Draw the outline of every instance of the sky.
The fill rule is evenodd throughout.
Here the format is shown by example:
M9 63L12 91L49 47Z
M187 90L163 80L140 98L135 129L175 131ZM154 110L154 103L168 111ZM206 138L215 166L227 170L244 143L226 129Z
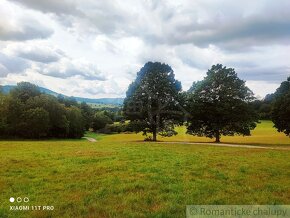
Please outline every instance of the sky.
M290 0L245 0L241 1L223 0L182 0L176 1L154 0L97 0L61 0L40 1L36 0L0 0L0 85L11 85L24 80L66 95L92 98L109 97L124 97L129 84L135 79L136 74L147 61L157 61L167 63L173 68L176 78L182 82L183 90L187 90L193 82L204 78L208 69L214 64L220 63L227 67L233 67L241 79L245 80L248 87L260 98L275 91L281 82L285 80L290 74Z

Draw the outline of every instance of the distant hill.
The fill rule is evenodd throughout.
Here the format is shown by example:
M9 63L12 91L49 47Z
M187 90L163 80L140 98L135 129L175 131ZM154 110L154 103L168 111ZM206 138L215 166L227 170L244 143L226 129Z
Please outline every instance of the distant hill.
M116 105L118 106L123 104L124 98L100 98L94 99L86 98L71 96L67 96L53 91L46 88L40 87L39 86L39 90L43 93L55 96L56 97L60 95L64 97L72 97L76 99L76 101L81 102L85 102L91 104L97 104L112 105ZM2 89L5 94L7 94L16 86L12 85L4 85L3 87L2 85Z

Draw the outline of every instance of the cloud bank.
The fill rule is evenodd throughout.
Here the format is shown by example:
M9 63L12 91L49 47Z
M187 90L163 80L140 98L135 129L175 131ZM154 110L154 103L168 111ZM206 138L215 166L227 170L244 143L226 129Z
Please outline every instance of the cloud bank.
M68 95L79 95L87 97L120 97L124 95L128 85L134 78L138 70L148 61L161 61L170 64L174 69L177 79L181 80L185 91L193 81L202 79L212 64L221 63L229 67L234 67L241 78L245 80L256 95L264 96L269 92L273 92L278 85L290 75L289 53L290 49L290 2L286 0L279 0L274 2L269 0L259 0L255 1L247 0L240 2L228 0L198 0L194 1L182 0L177 2L164 0L158 1L149 0L99 1L88 0L82 1L68 0L60 1L14 0L8 1L4 0L0 4L0 12L2 16L0 23L0 76L3 84L14 83L24 80L32 81Z

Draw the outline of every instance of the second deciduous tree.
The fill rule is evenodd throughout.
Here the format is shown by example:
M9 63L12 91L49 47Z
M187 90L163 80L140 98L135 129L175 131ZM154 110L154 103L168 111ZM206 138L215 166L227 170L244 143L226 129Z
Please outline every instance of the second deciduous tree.
M189 134L200 136L205 136L211 138L215 138L216 142L220 142L221 135L232 135L237 134L246 135L250 135L250 130L255 128L257 119L257 116L250 104L250 102L254 99L252 91L246 86L243 80L239 79L234 69L224 67L220 64L218 64L213 66L207 73L207 75L204 80L193 84L193 86L190 90L188 102L188 109L191 115L187 128Z

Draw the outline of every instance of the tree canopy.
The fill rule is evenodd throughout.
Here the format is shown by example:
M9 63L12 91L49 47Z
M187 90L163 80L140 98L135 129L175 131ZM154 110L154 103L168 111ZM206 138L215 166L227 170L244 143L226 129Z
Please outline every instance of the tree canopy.
M252 91L246 86L243 80L239 79L234 69L224 67L220 64L211 66L213 67L207 71L207 75L202 81L193 84L193 86L189 91L188 106L188 110L191 115L189 118L187 126L187 132L192 135L203 136L216 139L216 142L220 142L221 135L232 135L237 134L246 135L250 135L250 130L255 128L257 119L257 116L253 109L249 103L254 99Z
M145 136L148 133L152 133L153 137L153 141L156 141L158 132L164 136L171 136L175 134L174 128L174 124L177 124L181 122L181 116L178 101L181 90L181 84L175 77L173 70L169 65L158 62L147 62L137 74L135 81L129 86L124 103L124 113L127 119L129 119L133 125L135 131L138 132L142 131Z
M95 131L99 130L103 128L108 124L112 124L113 122L111 118L106 115L104 111L100 111L96 112L93 118L92 123L92 127Z
M290 136L290 77L288 77L287 81L282 82L280 86L276 91L274 94L275 95L275 99L273 104L272 113L272 121L274 122L274 126L279 132L283 132L288 136Z
M17 84L17 85L13 90L12 88L11 95L12 97L19 100L24 103L30 98L32 97L39 96L41 93L36 85L32 84L28 82L21 82Z
M84 119L79 106L76 102L77 106L67 105L67 106L63 103L59 102L57 98L53 96L41 93L36 85L26 82L21 82L7 95L0 94L0 137L10 137L33 138L47 138L51 137L58 138L79 138L83 136L85 128L84 127Z

